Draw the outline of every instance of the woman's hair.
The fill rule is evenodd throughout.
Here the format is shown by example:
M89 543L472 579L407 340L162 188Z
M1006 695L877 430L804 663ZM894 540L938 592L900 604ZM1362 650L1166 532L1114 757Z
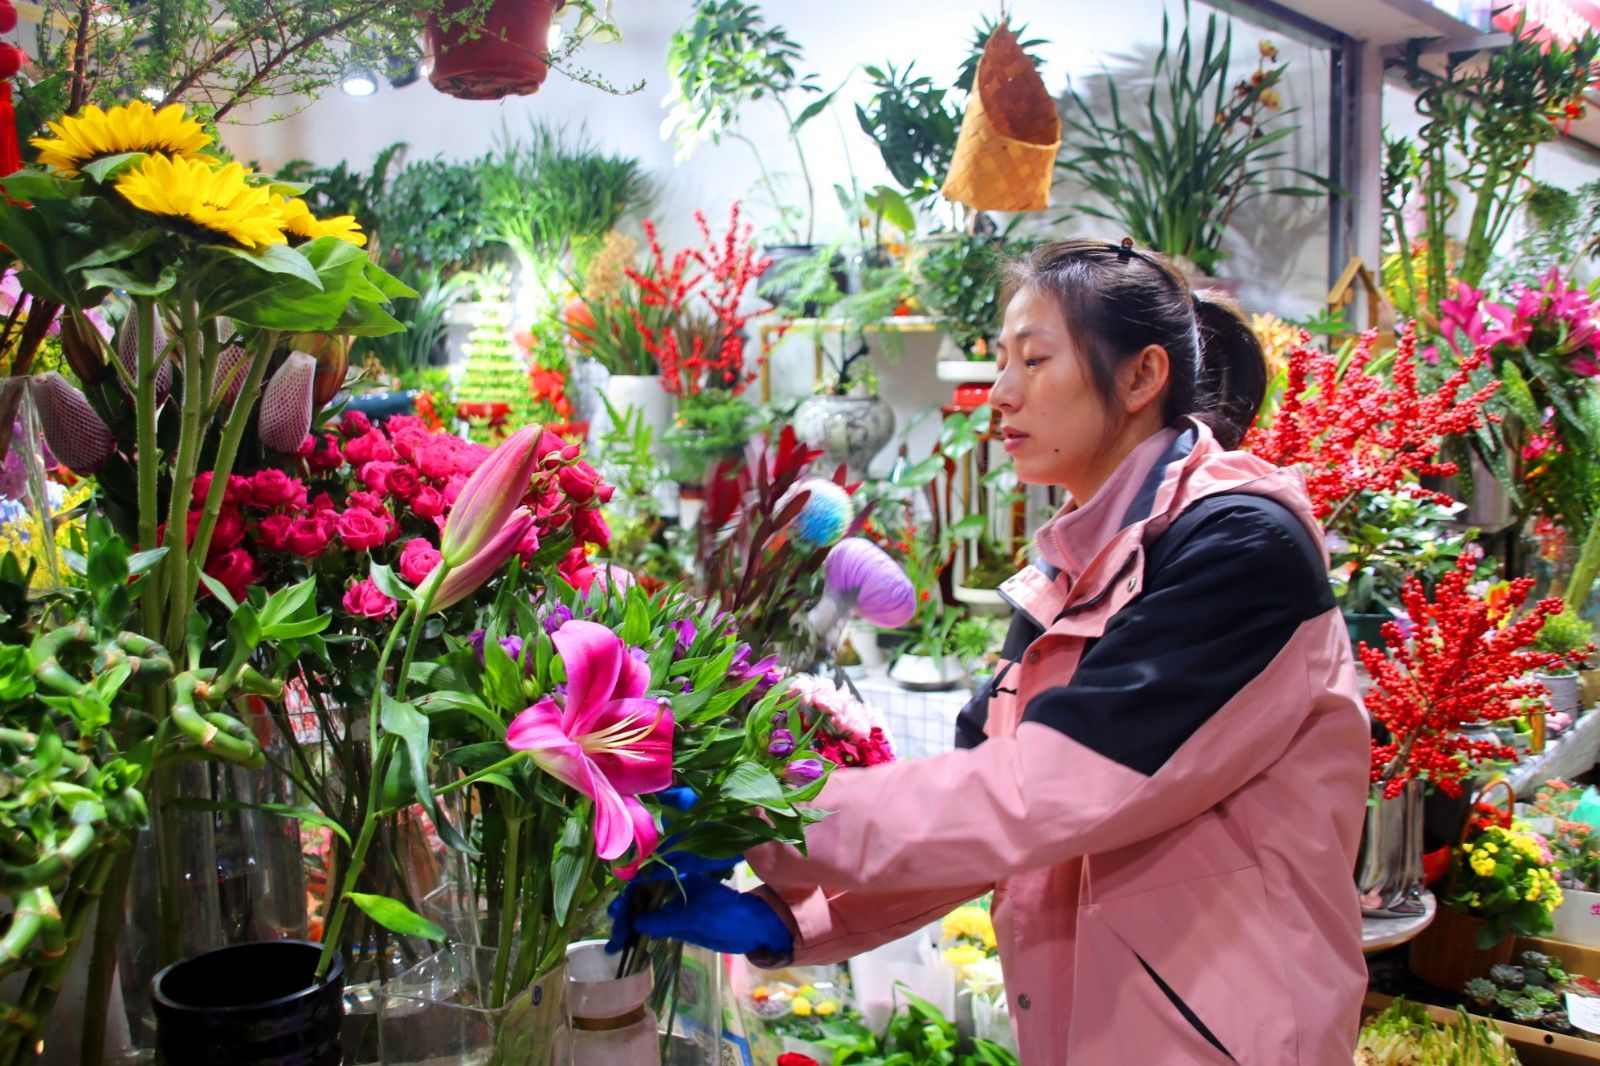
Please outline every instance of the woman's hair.
M1047 244L1005 265L1006 298L1025 287L1050 296L1060 309L1072 339L1087 360L1097 392L1108 408L1116 402L1116 369L1150 344L1163 346L1169 356L1169 383L1162 414L1168 425L1187 415L1205 422L1225 448L1237 447L1256 417L1267 387L1267 366L1260 343L1232 300L1214 291L1196 292L1166 256L1134 249L1131 239L1118 244L1089 239L1070 239Z

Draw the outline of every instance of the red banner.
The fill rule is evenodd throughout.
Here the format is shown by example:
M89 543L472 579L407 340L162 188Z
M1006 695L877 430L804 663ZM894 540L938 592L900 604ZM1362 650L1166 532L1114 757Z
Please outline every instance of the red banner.
M1496 28L1509 32L1514 31L1519 15L1526 13L1523 36L1536 40L1553 39L1565 44L1600 26L1600 4L1589 0L1515 0L1508 8L1495 15L1493 23Z

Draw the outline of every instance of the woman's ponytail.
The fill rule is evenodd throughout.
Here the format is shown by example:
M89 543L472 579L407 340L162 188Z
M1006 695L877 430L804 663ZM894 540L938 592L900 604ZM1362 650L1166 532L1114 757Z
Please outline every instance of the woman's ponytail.
M1200 339L1200 378L1192 414L1206 423L1222 446L1236 449L1255 420L1265 396L1268 380L1266 357L1259 340L1233 299L1215 290L1197 290L1191 295Z

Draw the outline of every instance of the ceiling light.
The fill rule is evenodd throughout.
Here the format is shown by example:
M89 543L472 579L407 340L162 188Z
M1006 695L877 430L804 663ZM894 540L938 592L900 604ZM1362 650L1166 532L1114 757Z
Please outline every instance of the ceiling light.
M348 74L342 82L342 90L349 95L359 97L367 97L377 93L379 86L376 78L370 71L358 70Z

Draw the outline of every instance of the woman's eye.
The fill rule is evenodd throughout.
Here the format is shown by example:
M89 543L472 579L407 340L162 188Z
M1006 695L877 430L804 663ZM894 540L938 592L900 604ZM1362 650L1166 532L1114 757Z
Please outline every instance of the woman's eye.
M1032 358L1024 360L1024 366L1029 369L1035 368L1043 362L1043 359L1037 358Z

